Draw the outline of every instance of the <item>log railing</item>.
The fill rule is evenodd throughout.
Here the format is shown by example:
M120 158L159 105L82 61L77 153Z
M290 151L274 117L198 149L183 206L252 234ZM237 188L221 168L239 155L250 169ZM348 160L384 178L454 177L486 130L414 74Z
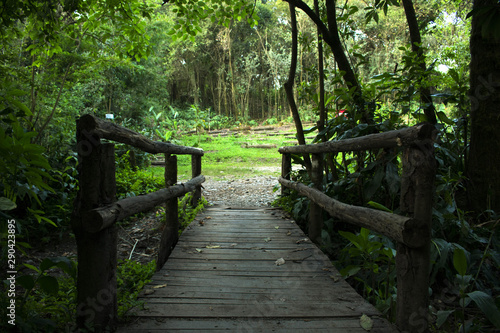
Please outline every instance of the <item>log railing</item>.
M197 205L201 195L201 185L205 179L201 172L201 158L204 153L202 149L181 146L163 142L152 141L137 133L110 122L99 119L91 115L84 115L77 122L77 148L79 160L79 187L71 222L77 243L78 259L77 294L77 331L91 331L95 332L114 331L117 319L116 270L117 264L117 229L116 222L134 214L148 210L166 202L166 224L162 234L157 263L157 269L162 267L178 239L179 224L177 203L179 197L189 192L193 192L193 205ZM127 144L153 154L165 153L165 178L166 188L152 193L131 197L116 201L115 163L114 143L101 142L102 138ZM183 184L177 184L177 158L176 154L192 155L192 179Z
M436 135L435 126L424 124L400 130L368 135L363 137L315 144L283 147L278 150L282 155L282 175L279 181L282 186L282 194L289 189L295 190L301 195L308 197L311 201L309 219L309 238L319 243L323 221L321 209L340 220L375 231L397 241L396 268L397 272L397 325L400 330L406 332L423 332L427 330L429 276L433 187L436 169L433 146ZM395 148L403 148L400 208L407 217L369 208L349 205L329 197L322 192L323 173L322 162L324 153L332 153ZM291 168L291 154L312 154L312 169L310 173L313 184L313 188L290 180Z

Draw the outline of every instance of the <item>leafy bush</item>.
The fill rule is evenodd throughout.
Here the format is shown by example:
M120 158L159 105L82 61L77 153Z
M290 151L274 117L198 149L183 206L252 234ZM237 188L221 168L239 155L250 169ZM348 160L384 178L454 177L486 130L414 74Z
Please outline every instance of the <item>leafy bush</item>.
M117 291L118 313L119 318L123 318L130 309L141 304L137 299L137 296L147 283L149 283L156 270L156 263L154 260L144 265L131 260L120 260L118 264L117 275Z
M19 287L23 288L24 292L22 296L18 294L16 301L16 328L22 332L60 332L68 330L75 323L76 309L76 262L65 257L45 258L38 268L33 265L23 264L33 273L20 276L15 280ZM119 318L123 319L131 308L141 305L136 297L146 284L150 282L156 268L156 264L154 260L145 265L129 260L120 260L117 267L117 291L118 313ZM5 318L9 300L6 293L1 293L0 302L2 309L0 313ZM1 321L0 328L4 331L9 331L9 327L6 321ZM58 270L53 269L58 268L62 270L63 274Z
M153 173L149 174L143 170L135 171L131 165L130 160L130 151L128 151L116 160L116 191L118 199L144 194L156 191L165 187L165 182L163 177L155 177Z

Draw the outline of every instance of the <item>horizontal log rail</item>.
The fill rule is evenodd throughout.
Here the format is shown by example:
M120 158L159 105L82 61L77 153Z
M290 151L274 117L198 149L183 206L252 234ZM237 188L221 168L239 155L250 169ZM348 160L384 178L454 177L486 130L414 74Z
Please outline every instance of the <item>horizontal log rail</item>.
M420 125L399 130L373 134L360 137L352 138L336 141L331 141L314 144L310 144L294 146L287 146L279 148L279 152L283 154L287 153L296 154L308 154L331 153L355 151L363 151L375 149L383 149L408 146L416 143L420 141L430 140L435 138L436 133L433 126L429 124Z
M290 181L280 177L279 180L280 184L297 191L300 194L307 197L326 211L333 217L360 227L366 228L389 237L412 248L417 248L425 245L428 239L421 237L422 233L417 222L413 218L405 217L395 214L369 208L346 204L332 198L318 190L307 186L301 183Z
M107 206L94 209L83 214L82 218L84 223L84 227L88 232L93 233L100 231L110 226L114 223L122 220L132 215L152 209L168 200L179 197L193 191L205 181L205 178L202 174L184 183L175 185L151 193L123 199Z
M416 126L395 131L367 135L362 137L305 145L281 147L279 151L282 155L282 169L279 181L282 187L281 194L286 195L290 189L310 199L309 225L309 238L320 244L323 221L322 208L331 216L348 223L375 231L396 241L397 298L396 319L398 328L405 332L420 332L427 324L431 230L433 187L436 169L433 146L437 133L435 127L429 124L422 124ZM332 153L386 149L401 148L403 152L402 160L403 172L401 179L401 188L400 209L407 217L370 208L348 205L332 198L323 193L323 153ZM312 155L312 163L309 172L313 185L309 186L290 180L292 168L291 154ZM418 319L419 325L414 325Z
M161 153L183 155L196 155L203 156L204 154L203 150L199 148L182 146L166 142L153 141L138 133L113 123L98 118L92 115L85 115L80 118L79 123L80 125L86 132L88 139L92 137L88 134L92 131L100 138L114 141L130 145L149 153L156 154Z
M89 327L94 332L103 332L114 331L117 321L116 269L117 265L117 229L116 222L134 214L149 210L161 204L165 204L166 221L162 234L158 254L157 269L161 268L169 256L178 239L180 225L178 218L178 197L193 192L192 206L196 206L201 196L201 185L206 179L201 173L201 159L204 154L202 149L151 140L142 135L108 121L103 120L91 115L84 115L77 122L77 142L79 181L79 187L71 221L77 244L78 260L77 293L77 308L76 325L79 331L86 331ZM165 154L165 188L152 193L131 197L116 201L115 149L113 143L101 142L101 138L130 145L146 152L156 154L161 153ZM192 179L182 184L177 184L177 155L191 155L192 169Z

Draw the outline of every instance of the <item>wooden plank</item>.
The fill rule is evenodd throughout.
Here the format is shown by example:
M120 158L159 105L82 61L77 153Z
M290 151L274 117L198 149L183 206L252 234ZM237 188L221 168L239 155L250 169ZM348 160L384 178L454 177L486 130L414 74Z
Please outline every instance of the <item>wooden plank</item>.
M319 333L345 333L360 332L359 323L350 319L342 319L318 318L320 319L300 318L287 320L283 320L283 318L273 319L260 318L256 319L243 319L239 318L225 319L173 319L166 322L161 318L148 319L150 320L141 319L135 322L131 328L126 331L142 333L151 332L208 332L212 333L221 332L267 332L288 333L292 331L298 332ZM391 332L384 328L380 328L380 323L381 319L374 317L374 328L369 332L376 333L380 333Z
M370 316L374 321L374 327L371 332L391 332L393 328L387 321L379 319L380 313L353 290L341 277L330 261L306 236L296 224L284 219L274 210L261 209L257 210L209 209L185 230L165 266L159 271L138 298L145 305L132 311L135 321L123 328L121 332L217 332L221 331L282 332L296 331L319 332L365 332L358 322L363 314ZM278 258L284 258L284 264L276 265Z

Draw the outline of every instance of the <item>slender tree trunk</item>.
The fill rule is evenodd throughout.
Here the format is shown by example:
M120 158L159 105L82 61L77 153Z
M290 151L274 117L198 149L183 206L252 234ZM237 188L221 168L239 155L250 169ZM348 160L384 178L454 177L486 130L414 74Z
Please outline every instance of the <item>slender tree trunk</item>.
M500 43L491 36L482 34L483 25L486 20L477 14L472 17L472 30L470 44L471 55L470 72L471 125L471 137L467 171L469 180L467 191L472 208L479 213L489 209L500 212L500 100ZM475 0L473 10L479 9L485 6L494 6L499 4L496 0ZM491 30L486 32L495 33Z
M319 112L318 131L320 132L324 130L326 121L325 94L324 79L324 67L323 48L321 32L318 26L317 32L318 46L318 65L319 87ZM315 11L318 16L320 15L319 8L319 0L314 0ZM326 136L324 136L322 141L326 141Z
M299 0L284 0L298 7L311 18L321 32L324 40L328 44L334 55L335 59L340 71L342 71L344 80L349 88L352 89L352 95L353 101L356 107L355 113L361 113L361 119L363 122L370 123L372 122L372 115L370 111L365 109L365 101L362 94L361 86L347 57L343 48L338 31L336 16L336 0L326 0L326 8L327 14L328 28L323 22L319 16L303 1Z
M296 71L297 64L298 36L295 7L294 3L289 3L292 31L292 53L291 62L288 80L284 85L288 102L290 107L296 128L297 134L297 139L300 145L306 145L302 124L295 100L293 90ZM312 170L311 169L311 161L309 155L305 153L304 158L304 163L308 171Z
M412 51L416 53L420 62L421 71L424 73L426 69L426 64L421 45L421 38L420 31L415 12L412 0L402 0L410 33L410 37L412 46ZM420 87L420 95L421 101L427 121L432 124L436 124L437 122L434 105L432 100L430 88L425 84L426 78L425 75L421 78Z

